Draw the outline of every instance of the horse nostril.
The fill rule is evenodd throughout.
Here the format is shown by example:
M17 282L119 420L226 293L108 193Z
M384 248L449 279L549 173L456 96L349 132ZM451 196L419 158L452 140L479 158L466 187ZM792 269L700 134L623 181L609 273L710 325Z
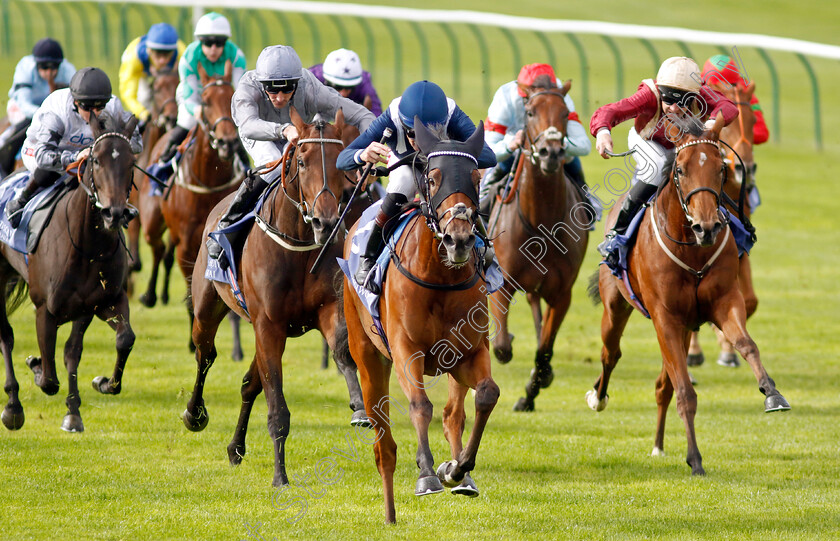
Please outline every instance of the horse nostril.
M540 148L542 149L539 149L538 154L540 158L544 159L548 157L549 153L548 149L544 148Z
M323 225L320 219L316 217L312 217L312 223L311 221L313 229L317 230L321 230L323 227Z
M453 238L450 234L445 234L442 239L443 244L448 247L454 246L455 242Z
M702 235L704 231L702 225L698 224L700 223L694 223L691 228L694 233L698 235Z

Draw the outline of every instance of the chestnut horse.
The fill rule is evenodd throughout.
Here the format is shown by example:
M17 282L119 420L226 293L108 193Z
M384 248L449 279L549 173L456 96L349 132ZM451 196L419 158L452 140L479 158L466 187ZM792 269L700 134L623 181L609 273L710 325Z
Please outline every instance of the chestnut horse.
M715 88L736 104L739 110L738 123L732 123L721 131L720 139L730 146L725 148L727 169L724 190L731 200L738 204L743 186L745 195L755 183L754 177L756 168L753 151L753 128L757 120L750 104L755 88L755 83L751 83L746 89L728 85L716 85ZM753 285L749 255L745 253L741 258L739 273L739 281L744 298L747 318L751 317L756 310L758 301ZM722 365L735 367L740 364L733 347L718 328L714 327L721 351L718 361ZM691 336L688 359L688 366L699 366L705 361L698 337L698 332L694 331ZM747 199L743 203L743 213L748 219L752 210ZM728 209L738 217L739 213L738 206L727 203Z
M716 324L751 366L765 400L765 412L791 409L763 367L758 348L746 330L746 313L743 295L738 283L739 261L735 241L719 208L725 169L720 153L719 135L725 121L719 113L713 129L701 133L696 125L683 127L675 140L675 156L669 182L664 184L640 224L637 239L629 254L627 280L642 308L646 307L655 328L663 359L663 366L656 383L657 425L653 455L663 455L665 416L675 390L677 398L677 410L685 425L687 440L687 461L694 475L705 474L694 431L697 396L690 381L686 360L690 332L706 321ZM594 386L586 395L587 404L598 412L607 406L609 377L621 355L620 339L633 308L630 292L623 281L613 276L606 265L601 265L598 284L604 308L601 329L603 344L601 359L603 369ZM614 222L617 204L609 217ZM597 295L593 287L589 293Z
M160 206L177 262L187 283L188 296L196 258L206 238L203 231L208 214L224 198L235 191L243 177L235 175L234 162L240 142L237 129L231 116L231 102L234 91L232 81L232 64L227 61L223 78L210 79L200 63L198 70L202 87L202 116L196 128L193 141L188 145L181 158L169 193L162 198ZM232 320L234 328L234 360L241 360L242 356L239 338L238 320ZM145 299L150 303L154 295L156 277L154 267ZM191 303L188 298L187 307L190 318L190 330L194 319ZM157 245L147 237L157 254L162 243ZM195 347L190 338L190 350Z
M341 133L345 125L342 111L337 112L335 126L319 121L312 125L306 125L292 107L291 118L300 135L297 147L288 145L284 154L282 181L271 189L258 213L257 223L249 233L238 264L240 287L248 307L247 313L236 301L229 285L204 279L208 253L202 244L192 279L192 291L195 313L192 337L196 346L197 375L193 392L183 416L184 424L192 431L203 430L209 419L203 397L205 378L217 355L214 342L218 326L229 309L251 321L255 332L256 355L241 385L242 406L234 437L227 449L231 465L240 464L245 453L245 440L250 412L255 399L264 388L268 407L268 429L274 443L275 459L274 486L289 484L285 468L285 444L290 428L290 414L283 391L283 356L288 338L300 336L312 329L318 329L334 352L337 365L345 377L350 395L351 424L367 424L356 368L349 352L338 292L338 266L335 259L340 255L340 244L333 244L316 274L309 273L322 245L336 226L340 215L339 203L345 176L334 167L342 145ZM213 231L228 203L228 198L215 207L207 219L204 236Z
M396 444L391 433L389 383L392 363L401 387L410 403L409 415L417 433L418 445L416 459L420 472L415 491L418 496L442 491L444 482L456 494L478 496L478 489L468 474L474 468L480 440L499 395L499 388L492 378L487 333L489 321L479 264L475 248L475 221L478 217L477 188L480 176L475 166L484 143L482 123L467 142L440 141L415 117L416 141L427 162L422 214L412 218L396 245L392 262L388 268L379 307L386 344L373 328L372 318L346 277L344 281L344 307L351 352L359 368L366 411L377 434L373 452L383 485L386 522L396 521L393 479L396 463ZM449 374L449 397L443 412L444 433L450 445L452 460L441 464L436 473L428 435L433 407L424 390L434 383L424 384L423 374L439 376ZM464 399L469 388L475 389L476 419L466 447L461 444L465 420ZM345 242L344 257L350 258L352 233Z
M24 424L24 413L18 397L19 386L14 374L11 356L14 340L6 309L10 281L18 280L18 285L28 284L29 295L36 309L36 324L40 357L30 357L26 362L35 374L35 383L48 395L57 394L60 384L56 373L55 352L58 326L72 320L72 328L64 350L64 362L68 372L67 410L61 428L69 432L80 432L84 430L79 408L81 402L77 379L77 371L82 352L84 334L95 315L116 330L117 361L111 379L101 376L93 379L93 388L104 394L119 394L124 366L135 340L129 321L129 306L124 287L127 270L127 257L121 227L125 218L135 159L131 151L130 138L137 124L134 116L124 127L119 120L112 120L117 125L105 128L93 117L91 125L94 140L77 188L72 190L60 199L34 253L25 256L5 244L0 244L0 289L3 293L0 314L0 347L5 361L6 381L4 388L10 398L2 414L2 422L10 430L18 430Z
M143 134L143 151L138 158L138 165L143 168L153 163L152 154L157 143L163 135L174 127L177 121L178 107L176 99L176 89L180 79L177 71L167 69L158 72L152 80L151 89L152 107L149 120ZM141 223L144 231L144 236L152 247L152 251L155 258L153 273L156 273L161 258L156 251L156 247L152 242L159 239L165 226L160 209L160 198L151 194L153 180L149 179L147 175L141 172L136 177L136 190L132 191L130 203L135 205L140 211L139 219L131 221L128 228L129 252L131 257L130 272L138 272L142 266L139 250L139 242ZM145 299L141 297L141 302L148 306ZM166 296L168 302L168 290Z
M526 395L515 404L514 411L533 411L535 398L541 389L549 386L554 377L550 363L557 332L570 306L572 287L578 275L587 248L589 224L594 220L594 212L562 170L565 153L564 140L569 112L563 99L571 86L570 80L561 87L531 87L526 90L525 104L526 120L524 130L526 144L513 182L506 197L494 209L490 216L490 236L499 235L494 244L497 257L508 278L503 288L493 294L490 308L499 328L493 340L493 352L501 363L508 363L512 357L512 336L508 331L507 315L510 302L516 290L525 290L532 308L538 339L535 364L525 389ZM546 302L545 314L541 316L540 298Z

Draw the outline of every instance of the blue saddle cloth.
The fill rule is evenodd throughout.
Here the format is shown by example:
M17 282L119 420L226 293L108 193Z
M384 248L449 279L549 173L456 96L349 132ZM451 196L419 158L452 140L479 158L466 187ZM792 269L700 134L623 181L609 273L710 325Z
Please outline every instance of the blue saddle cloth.
M47 209L53 204L59 191L64 187L69 175L65 174L51 186L35 194L24 207L20 223L16 229L11 226L6 215L5 208L8 203L22 192L30 177L30 172L24 171L7 178L0 186L0 241L8 245L20 253L27 254L32 253L37 245L37 239L46 221L40 221L38 231L30 233L30 224L36 211Z
M359 225L352 240L349 260L337 258L339 266L373 318L377 331L387 345L380 319L379 306L380 295L372 292L357 283L354 277L355 273L359 266L361 255L364 251L371 233L376 215L379 211L382 201L377 201L364 211L359 221ZM387 240L386 245L378 258L375 266L372 270L373 275L371 279L378 287L379 292L383 290L382 286L392 254L406 226L420 210L414 209L403 215ZM487 285L487 293L491 293L502 287L504 283L504 277L496 260L485 272L483 277ZM476 241L476 248L480 249L484 247L483 241L479 237Z
M150 195L155 196L162 196L166 187L170 181L176 166L181 157L181 153L177 151L172 160L164 164L157 162L149 166L147 170L150 178Z

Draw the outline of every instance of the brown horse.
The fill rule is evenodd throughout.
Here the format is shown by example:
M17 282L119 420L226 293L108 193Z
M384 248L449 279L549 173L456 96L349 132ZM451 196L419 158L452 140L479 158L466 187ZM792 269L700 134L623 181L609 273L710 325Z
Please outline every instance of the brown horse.
M178 165L171 190L160 202L160 206L177 262L187 283L188 293L196 259L205 238L203 231L208 214L227 195L234 192L242 180L242 176L235 176L234 162L240 142L237 129L231 116L231 101L234 91L232 83L232 65L227 61L223 78L210 79L200 63L198 70L202 87L202 117L195 129L194 139L187 147ZM234 360L243 358L239 344L238 321L235 321L234 338ZM153 298L156 278L154 270L145 296L148 302ZM194 319L192 306L188 299L187 307L190 318L190 330ZM160 245L151 244L156 253ZM190 349L195 348L190 338Z
M677 410L684 423L687 437L687 462L695 475L705 473L693 428L698 398L690 382L686 361L690 332L707 320L717 325L751 366L765 400L765 412L790 409L789 405L763 367L758 348L745 329L746 315L743 295L738 284L739 261L737 246L719 209L725 167L720 154L719 135L724 123L722 115L718 115L714 129L700 133L695 126L678 127L674 163L669 182L664 185L641 222L637 238L628 259L628 281L636 297L649 313L655 328L663 359L663 367L656 384L657 426L653 455L663 455L665 416L675 389L677 397ZM631 291L602 264L597 287L589 290L594 296L599 288L604 307L601 329L603 344L601 355L603 371L586 397L589 406L599 412L607 406L609 377L621 355L620 339L632 310ZM609 217L614 222L617 204Z
M493 340L494 353L500 362L507 363L512 359L512 335L508 333L507 314L510 302L516 290L525 290L532 308L538 339L535 365L525 389L526 393L514 406L515 411L533 411L535 398L541 389L549 386L553 379L553 372L550 364L556 335L570 305L572 287L578 275L588 242L588 228L595 214L563 171L565 133L569 112L563 100L572 83L568 81L560 88L529 87L525 100L526 121L524 129L526 143L513 183L501 204L497 204L490 217L490 236L499 235L494 243L497 257L508 278L504 287L492 295L491 310L499 329ZM545 314L540 316L540 298L546 302Z
M155 162L151 157L157 143L163 135L174 127L177 121L178 107L176 99L176 89L180 79L176 70L161 70L153 77L151 88L152 107L149 120L143 134L143 151L138 158L138 165L143 168ZM151 195L153 181L143 173L136 175L137 190L132 191L130 202L140 210L140 219L131 221L128 228L129 252L131 257L130 272L138 272L142 267L139 250L139 238L142 223L145 238L153 247L153 254L156 258L153 273L156 273L160 260L151 241L159 239L165 226L160 209L160 198ZM147 299L141 298L142 304L149 306ZM163 303L168 302L168 291L166 291L167 300Z
M753 150L753 130L756 120L750 101L755 90L755 83L751 83L744 89L737 86L719 85L713 87L737 105L739 110L738 123L732 123L721 131L720 139L730 146L725 148L727 169L724 190L732 201L739 202L742 185L746 182L745 193L754 185L756 169ZM749 255L745 253L741 258L739 273L739 282L744 298L747 318L751 317L757 309L758 299L753 285ZM721 352L717 363L727 366L739 366L739 362L733 346L717 328L714 326ZM688 359L688 366L696 366L705 362L697 331L691 334ZM743 202L743 211L746 217L750 216L752 211L748 199ZM730 211L738 217L739 211L736 205L726 204Z
M28 284L29 295L36 308L36 321L40 358L30 357L26 362L35 374L35 383L48 395L55 395L60 388L55 365L56 334L59 325L72 321L72 330L65 346L64 360L68 373L69 388L66 403L68 409L61 428L70 432L80 432L84 430L79 408L81 403L77 380L77 371L82 351L84 333L95 315L116 330L117 361L111 379L101 376L93 379L93 388L104 394L119 394L122 374L135 337L129 322L129 304L123 287L127 271L127 259L121 227L125 218L135 159L131 151L130 138L138 121L133 117L127 124L104 128L95 118L90 122L94 141L77 189L72 190L60 200L35 252L26 256L0 243L0 289L3 293L0 315L0 348L5 359L6 377L5 391L10 398L2 414L2 421L9 430L19 429L24 424L24 413L18 397L19 387L14 374L11 356L14 338L5 307L9 282L18 279L18 285Z
M194 390L183 417L185 425L192 431L201 431L209 420L203 397L205 378L216 357L214 341L219 323L230 309L252 322L256 339L256 355L241 386L242 406L236 430L228 449L230 464L239 465L244 455L248 420L254 400L265 389L268 412L268 428L275 447L275 471L273 483L277 487L288 483L285 467L285 442L289 433L290 415L283 391L282 361L287 339L318 328L335 354L335 360L347 382L353 413L351 424L367 424L355 365L349 353L338 293L338 267L335 262L340 253L340 244L333 244L316 274L308 273L322 245L338 223L340 198L345 176L334 167L342 145L340 138L344 123L343 113L338 112L334 126L318 120L314 125L306 125L292 108L291 118L300 135L297 147L287 145L281 183L269 193L258 215L257 224L249 233L237 265L241 290L247 303L247 312L238 304L229 285L204 279L208 252L202 244L195 267L192 283L195 318L192 337L196 346L197 375ZM213 231L229 201L224 199L210 214L203 235ZM247 181L263 182L260 178Z
M396 444L391 433L389 383L392 363L401 387L410 403L409 415L418 437L417 462L420 472L415 491L416 496L442 492L444 483L456 493L477 496L478 490L469 475L474 466L482 434L499 395L499 388L492 379L487 334L489 324L484 285L480 282L474 246L477 214L477 186L480 176L475 166L483 145L483 124L466 142L440 141L415 118L417 142L427 161L428 192L423 201L431 205L425 215L413 217L395 247L395 256L387 271L379 309L387 345L373 329L372 318L346 277L344 281L345 313L351 352L359 367L366 410L376 432L374 455L383 482L386 522L395 522L393 477L396 465ZM443 412L444 433L450 445L452 460L441 464L436 474L428 436L433 407L425 392L424 374L438 376L449 374L449 397ZM469 388L475 389L476 420L466 448L461 444L465 420L464 399ZM344 250L345 259L350 257L351 241L349 235Z

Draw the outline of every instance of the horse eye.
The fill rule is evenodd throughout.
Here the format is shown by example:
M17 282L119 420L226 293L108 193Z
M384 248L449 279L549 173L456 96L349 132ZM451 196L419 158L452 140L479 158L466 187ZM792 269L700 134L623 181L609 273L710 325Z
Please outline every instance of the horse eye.
M526 113L529 118L534 116L534 112L531 110L527 110Z
M679 175L683 175L683 170L682 168L678 166L676 169L676 173Z

